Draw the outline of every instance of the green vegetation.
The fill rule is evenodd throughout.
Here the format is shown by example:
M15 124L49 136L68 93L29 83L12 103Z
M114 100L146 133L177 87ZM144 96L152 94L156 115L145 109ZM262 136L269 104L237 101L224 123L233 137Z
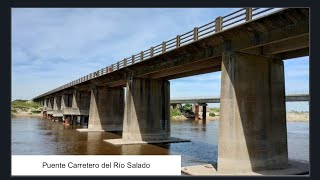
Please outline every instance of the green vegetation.
M12 108L25 109L23 110L33 108L35 109L37 109L41 106L39 104L31 101L30 103L28 100L22 100L18 99L20 100L16 100L11 103L12 104Z
M19 114L21 112L27 112L29 114L39 114L41 113L41 109L39 104L31 101L26 100L22 100L20 99L18 100L14 100L11 104L11 114Z
M216 116L215 113L211 112L210 111L209 116L214 117Z
M190 104L186 104L183 106L181 106L183 107L179 110L185 112L192 111L192 105Z
M34 114L40 114L41 112L41 110L32 110L30 111Z
M211 107L210 112L220 112L220 108L212 108Z
M181 113L179 109L170 109L170 117L179 116L181 115Z

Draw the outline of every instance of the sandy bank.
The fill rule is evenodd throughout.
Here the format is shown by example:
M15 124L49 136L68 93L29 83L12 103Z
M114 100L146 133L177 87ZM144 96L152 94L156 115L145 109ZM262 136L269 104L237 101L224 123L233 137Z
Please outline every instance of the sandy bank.
M288 112L287 114L286 112L287 121L300 122L305 122L309 121L309 113L295 112Z
M42 117L42 114L41 113L37 114L31 114L27 112L21 112L19 113L15 113L11 114L11 116L24 117Z
M286 113L286 115L287 121L292 122L308 122L309 120L309 113L299 112L290 112ZM189 119L182 115L180 116L175 116L171 118L172 120L177 121L182 121L187 120ZM211 121L218 120L219 120L220 116L218 116L212 117L207 114L207 120Z

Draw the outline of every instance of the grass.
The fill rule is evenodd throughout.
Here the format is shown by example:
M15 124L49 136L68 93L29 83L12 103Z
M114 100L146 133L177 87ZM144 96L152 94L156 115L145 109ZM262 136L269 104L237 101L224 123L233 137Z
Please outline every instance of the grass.
M220 112L220 108L210 108L210 112Z
M32 110L30 111L34 114L40 114L41 112L41 110Z
M179 109L170 109L170 117L178 116L182 115Z
M28 109L32 108L37 109L41 106L37 103L33 102L29 102L26 100L16 100L11 103L12 107L12 108L19 109Z

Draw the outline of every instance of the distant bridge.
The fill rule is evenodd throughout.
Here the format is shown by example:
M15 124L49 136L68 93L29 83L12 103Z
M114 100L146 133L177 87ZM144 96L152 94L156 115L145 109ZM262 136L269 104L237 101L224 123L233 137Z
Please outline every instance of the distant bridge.
M170 100L170 104L177 104L194 103L220 103L220 97L183 97L179 98L173 98ZM294 102L305 101L309 101L309 94L288 94L290 95L286 95L286 102Z

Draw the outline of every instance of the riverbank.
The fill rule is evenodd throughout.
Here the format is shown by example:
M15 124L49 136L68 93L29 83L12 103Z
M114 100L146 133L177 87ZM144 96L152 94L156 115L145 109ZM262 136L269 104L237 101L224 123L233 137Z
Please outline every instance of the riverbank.
M294 122L308 122L309 120L309 113L301 112L287 112L286 115L287 121ZM41 113L37 113L23 112L16 112L18 113L14 113L10 114L13 116L24 117L42 117L42 115ZM183 115L178 115L180 116L175 116L171 117L172 120L179 121L184 121L190 119L194 119L192 118L188 118ZM212 121L219 120L220 118L220 116L209 116L209 112L207 115L207 120Z
M309 113L301 112L288 112L287 114L286 112L287 121L298 122L308 122L309 120Z
M287 121L292 122L308 122L309 120L309 113L303 112L287 112L286 115ZM193 118L188 118L182 115L178 116L174 116L170 118L173 120L178 121L184 121ZM209 113L207 113L207 117L206 119L210 121L210 120L213 121L221 119L219 115L215 116L209 116Z
M42 114L40 113L35 114L37 113L22 112L18 112L20 113L11 113L11 116L24 117L42 117Z

